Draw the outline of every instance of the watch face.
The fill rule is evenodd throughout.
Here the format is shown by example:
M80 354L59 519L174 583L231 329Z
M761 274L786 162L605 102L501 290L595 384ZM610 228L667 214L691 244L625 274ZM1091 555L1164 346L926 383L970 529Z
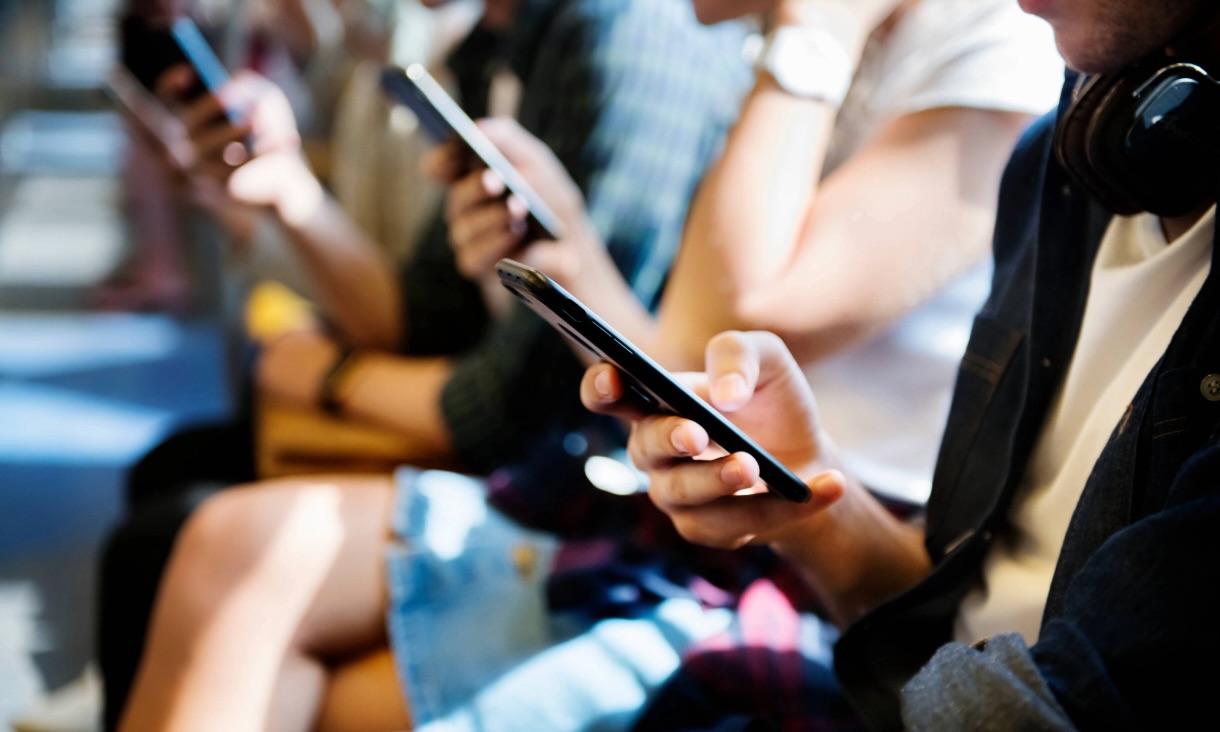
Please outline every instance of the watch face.
M838 107L850 84L853 66L846 52L835 38L823 30L814 28L783 27L776 30L769 41L764 58L765 68L785 91L798 96L827 101Z

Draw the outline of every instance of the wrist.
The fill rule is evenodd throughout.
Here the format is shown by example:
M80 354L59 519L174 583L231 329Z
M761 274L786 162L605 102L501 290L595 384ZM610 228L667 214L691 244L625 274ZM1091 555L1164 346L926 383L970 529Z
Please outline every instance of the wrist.
M853 70L862 53L869 34L871 30L860 16L847 6L834 0L817 0L804 2L781 2L775 13L772 31L782 27L815 28L825 33L839 45L851 62Z
M350 346L342 345L337 348L333 361L319 380L317 396L317 405L324 412L333 416L341 416L343 412L346 381L358 359L358 352Z
M326 194L321 184L305 164L303 160L298 160L291 171L283 176L285 184L279 191L272 204L277 217L289 228L300 228L311 220L320 209L325 200Z
M579 293L581 284L591 277L596 280L601 260L609 260L605 247L591 222L586 218L581 218L578 225L568 225L568 232L558 246L559 256L544 269L548 276L561 286L575 293Z

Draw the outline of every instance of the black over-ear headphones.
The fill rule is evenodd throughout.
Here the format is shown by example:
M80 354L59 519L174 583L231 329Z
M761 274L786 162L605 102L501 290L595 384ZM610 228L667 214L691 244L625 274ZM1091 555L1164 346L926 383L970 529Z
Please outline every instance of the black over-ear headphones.
M1118 74L1082 77L1073 94L1073 100L1056 130L1055 149L1062 165L1094 198L1117 214L1128 215L1146 211L1164 217L1182 215L1216 199L1220 187L1220 83L1196 64L1162 57L1159 62L1137 66Z

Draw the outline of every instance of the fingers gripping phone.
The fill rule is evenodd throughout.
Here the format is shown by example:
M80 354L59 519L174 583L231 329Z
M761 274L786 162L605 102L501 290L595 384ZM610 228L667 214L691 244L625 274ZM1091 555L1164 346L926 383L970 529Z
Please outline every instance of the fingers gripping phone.
M118 64L106 75L103 88L108 97L133 121L144 135L163 151L171 151L177 141L174 133L181 125L169 110L134 78L130 71Z
M154 91L158 79L171 67L184 63L190 65L196 78L184 96L188 101L208 92L214 93L229 80L229 74L204 37L197 25L190 18L182 17L168 24L160 24L138 15L125 15L121 22L120 61L147 90Z
M807 502L811 497L810 489L800 479L713 408L676 380L665 370L541 272L509 259L502 259L497 265L497 273L503 285L574 344L617 367L623 376L626 387L636 398L659 411L677 415L700 424L712 440L729 452L747 452L759 463L761 478L774 493L794 502Z
M527 223L533 238L558 240L563 234L559 219L513 166L434 78L419 64L412 64L405 69L391 66L383 70L381 80L382 88L391 99L410 108L425 131L439 144L456 138L462 142L475 166L490 168L502 179L509 194L515 195L524 202L528 211Z

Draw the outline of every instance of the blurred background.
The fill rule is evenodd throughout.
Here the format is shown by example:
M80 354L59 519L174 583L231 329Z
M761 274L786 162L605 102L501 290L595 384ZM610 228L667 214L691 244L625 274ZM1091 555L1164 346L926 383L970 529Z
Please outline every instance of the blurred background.
M222 282L223 263L205 234L190 237L191 305L170 316L151 308L103 307L99 294L121 269L132 244L121 210L122 124L102 88L116 53L114 27L115 0L0 0L0 731L47 694L88 684L94 639L95 566L101 542L120 514L125 473L144 452L176 427L223 418L232 408L230 331L234 320Z

